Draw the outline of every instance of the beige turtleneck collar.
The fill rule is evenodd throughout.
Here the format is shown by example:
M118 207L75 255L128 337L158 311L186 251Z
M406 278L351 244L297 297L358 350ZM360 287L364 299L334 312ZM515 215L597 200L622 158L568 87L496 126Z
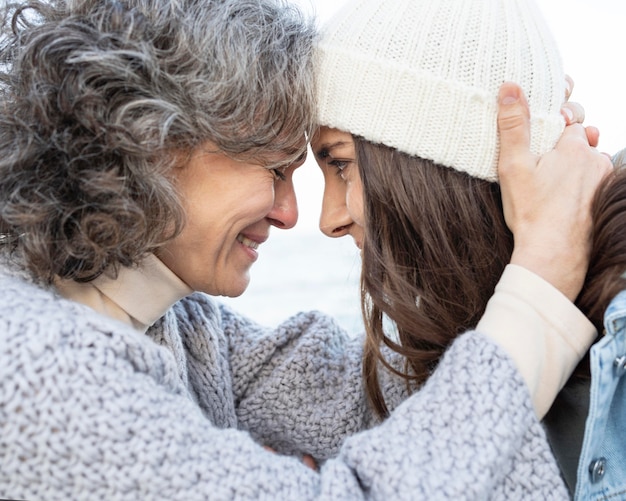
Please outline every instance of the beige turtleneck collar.
M144 332L170 308L173 304L193 291L154 255L149 255L139 267L131 268L121 267L115 280L103 274L92 282L86 283L78 283L72 280L56 280L55 285L59 293L66 298L88 306L98 312L126 323L138 330Z

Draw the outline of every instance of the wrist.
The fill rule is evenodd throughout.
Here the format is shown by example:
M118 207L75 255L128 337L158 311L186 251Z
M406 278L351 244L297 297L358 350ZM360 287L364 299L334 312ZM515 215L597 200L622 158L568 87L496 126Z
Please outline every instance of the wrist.
M581 257L571 248L560 251L554 246L547 245L535 246L516 246L511 257L510 263L523 267L545 280L567 297L572 302L576 299L583 285L588 265L586 256Z

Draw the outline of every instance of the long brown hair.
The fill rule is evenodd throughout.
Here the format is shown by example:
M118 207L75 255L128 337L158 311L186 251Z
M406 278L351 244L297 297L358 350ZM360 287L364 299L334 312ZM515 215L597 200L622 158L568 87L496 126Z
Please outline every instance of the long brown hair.
M417 157L355 137L357 159L363 184L366 227L361 280L361 301L367 335L364 356L364 372L367 393L375 411L381 417L389 413L377 378L380 364L404 378L410 389L416 388L428 377L446 349L458 335L476 326L512 253L513 237L504 220L499 185L485 181ZM600 330L604 311L611 299L625 285L621 275L626 268L626 173L620 172L612 181L604 184L593 206L594 226L591 262L584 288L577 302L579 307ZM404 370L392 367L381 353L382 344L405 357ZM385 316L393 322L396 333L386 333Z
M596 194L592 210L593 229L592 234L592 247L590 257L590 264L582 290L575 303L601 333L603 329L603 319L605 311L613 297L626 287L626 278L624 274L626 270L626 169L624 164L615 163L616 170L613 175L606 179Z

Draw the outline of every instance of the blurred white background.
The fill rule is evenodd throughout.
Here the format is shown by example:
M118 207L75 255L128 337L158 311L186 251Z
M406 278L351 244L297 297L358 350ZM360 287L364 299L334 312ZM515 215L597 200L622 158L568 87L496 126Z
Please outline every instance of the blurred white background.
M224 298L225 302L262 323L274 325L298 311L316 309L324 311L334 316L349 332L361 331L358 285L360 258L351 238L331 239L323 236L317 228L323 181L313 158L310 154L307 163L295 173L295 181L300 210L299 222L294 229L285 232L273 228L271 237L259 250L260 257L251 270L251 285L240 298ZM620 115L626 108L623 101L626 82L626 0L537 0L560 47L566 71L576 82L571 100L578 101L585 107L586 115L585 125L596 125L601 132L599 149L612 154L626 146L626 118ZM309 12L316 14L320 24L327 20L346 0L294 0Z

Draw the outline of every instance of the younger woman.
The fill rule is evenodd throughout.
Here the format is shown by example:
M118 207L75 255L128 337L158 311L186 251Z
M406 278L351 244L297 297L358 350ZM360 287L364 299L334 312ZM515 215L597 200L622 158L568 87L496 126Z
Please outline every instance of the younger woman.
M325 175L326 188L320 228L331 237L351 234L362 251L362 303L367 333L364 368L368 396L379 415L386 416L389 408L378 381L385 368L402 376L413 391L425 383L454 339L469 328L490 333L509 351L519 368L533 397L537 416L543 417L552 403L552 396L568 379L548 354L563 351L564 346L580 357L585 343L570 336L572 332L594 332L600 325L608 300L620 287L618 276L626 267L621 259L603 257L591 268L587 287L577 303L594 324L572 309L586 268L585 261L570 260L568 248L556 255L551 231L535 233L531 256L552 254L556 260L543 269L518 253L529 242L519 235L519 226L539 216L531 210L522 215L501 204L501 192L525 181L523 173L499 186L497 164L496 104L499 86L506 80L520 82L530 104L530 133L528 143L535 154L547 152L556 142L564 125L559 110L562 100L563 73L558 51L535 5L525 0L369 0L350 2L326 25L317 49L318 129L311 146ZM583 129L567 131L557 146L573 161L587 142ZM521 312L535 309L552 329L546 338L533 338L534 331L517 321ZM382 348L386 346L405 357L405 367L399 371L387 361ZM555 204L540 205L557 224L571 217ZM571 265L570 283L550 274L556 263ZM596 152L597 174L601 177L610 170L608 158ZM555 195L538 184L532 196L545 202ZM594 237L595 260L607 246ZM626 231L611 228L611 237L625 241ZM514 98L519 90L507 85L507 100ZM583 226L576 238L591 244ZM392 321L396 332L387 331L385 316ZM553 176L568 176L567 169L553 172ZM529 452L528 444L521 443L519 453ZM552 377L541 369L551 365ZM561 189L569 190L564 179Z
M315 32L293 7L279 0L30 0L4 5L0 38L0 413L0 499L158 499L211 500L507 497L522 492L564 494L521 378L505 351L484 335L472 332L459 338L422 391L407 399L402 382L384 374L383 395L397 410L379 427L367 404L361 376L362 340L348 338L331 319L315 312L300 314L271 331L218 304L212 296L241 294L249 282L249 271L272 227L289 229L298 219L291 177L301 162L314 108L312 51ZM594 154L587 148L572 167L583 192L595 191L582 183ZM570 242L571 226L586 222L574 216L556 230L559 247ZM541 336L545 330L536 311L529 311L519 320ZM300 461L305 452L323 464L317 472ZM586 247L575 236L574 258L586 261ZM520 456L521 443L534 444L532 462ZM471 464L456 461L460 453L474 458ZM557 197L565 208L572 204L572 196ZM531 228L520 228L519 237L532 236ZM556 276L569 273L566 264Z

